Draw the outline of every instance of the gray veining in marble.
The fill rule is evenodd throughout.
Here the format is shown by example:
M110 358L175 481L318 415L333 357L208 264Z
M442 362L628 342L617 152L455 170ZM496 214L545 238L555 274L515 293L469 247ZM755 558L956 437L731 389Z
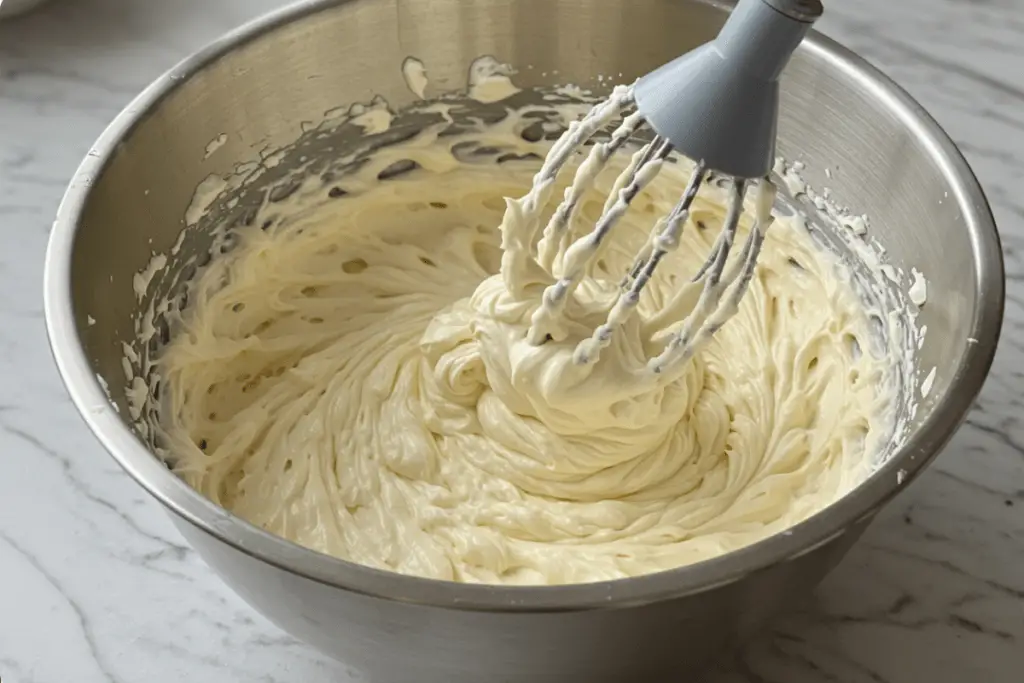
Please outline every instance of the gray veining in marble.
M49 227L66 182L100 130L133 95L164 69L211 38L276 4L275 0L54 0L37 13L0 25L0 502L0 675L5 683L131 682L135 681L209 683L244 681L323 683L350 679L345 668L293 640L259 617L227 589L179 538L161 509L124 475L86 430L66 396L50 358L41 316L41 264ZM1024 678L1024 369L1024 35L1024 3L1020 0L829 0L822 29L883 67L929 109L962 147L990 196L1004 241L1009 283L1005 328L993 373L968 423L932 468L900 495L815 595L710 678L711 683L956 683L976 679L990 683L1020 683Z

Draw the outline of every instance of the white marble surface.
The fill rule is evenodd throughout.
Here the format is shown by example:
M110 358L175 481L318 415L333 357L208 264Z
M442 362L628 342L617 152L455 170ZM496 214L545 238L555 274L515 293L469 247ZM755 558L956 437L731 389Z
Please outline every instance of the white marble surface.
M0 25L0 432L0 678L6 683L172 682L215 683L246 681L321 683L347 680L347 670L280 632L233 595L180 539L161 509L121 472L86 430L65 394L49 355L41 316L41 265L48 229L65 184L93 139L124 104L152 78L209 39L277 3L273 0L54 0L37 13ZM1005 329L993 373L968 423L933 467L898 497L815 596L709 679L713 683L958 683L976 678L987 683L1024 682L1024 380L1024 198L1024 2L1020 0L861 0L830 3L821 28L880 65L928 107L965 151L990 196L1004 239L1009 281Z

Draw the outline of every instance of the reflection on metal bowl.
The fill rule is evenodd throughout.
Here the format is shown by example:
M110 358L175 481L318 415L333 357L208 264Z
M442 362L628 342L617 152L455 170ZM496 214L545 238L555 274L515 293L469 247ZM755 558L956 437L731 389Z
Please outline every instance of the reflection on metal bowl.
M23 14L44 4L47 0L0 0L0 19L5 19Z

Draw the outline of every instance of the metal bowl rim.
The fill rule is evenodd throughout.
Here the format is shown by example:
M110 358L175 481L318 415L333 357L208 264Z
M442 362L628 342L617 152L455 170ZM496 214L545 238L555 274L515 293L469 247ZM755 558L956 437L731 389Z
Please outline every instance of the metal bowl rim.
M825 509L787 531L719 557L667 571L632 578L585 584L531 587L462 584L407 576L366 567L309 550L247 523L206 499L167 469L133 435L114 412L90 366L76 326L71 293L71 262L77 230L93 186L124 140L182 82L233 49L304 16L351 0L303 0L242 25L172 67L129 103L100 136L75 173L56 213L44 263L44 305L46 326L54 359L72 400L95 436L129 475L176 516L246 555L289 572L339 589L395 601L455 609L506 612L528 612L623 608L706 592L773 565L792 560L834 540L852 526L869 519L936 456L964 420L991 367L1001 329L1005 289L1002 249L991 209L972 170L947 134L908 93L863 59L822 34L812 33L801 48L823 59L847 77L865 83L910 130L930 148L932 159L952 185L957 204L964 213L974 245L978 306L966 335L973 339L950 380L951 388L906 444L861 485ZM732 3L698 0L714 6L727 7Z

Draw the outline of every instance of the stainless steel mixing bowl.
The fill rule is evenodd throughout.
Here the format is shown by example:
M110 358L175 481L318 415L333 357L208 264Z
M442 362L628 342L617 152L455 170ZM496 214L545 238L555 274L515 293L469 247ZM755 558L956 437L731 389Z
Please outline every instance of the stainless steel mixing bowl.
M917 475L951 437L983 383L994 353L1002 317L1004 280L999 239L981 187L951 141L919 105L875 69L828 39L813 35L799 51L784 77L780 152L807 161L807 179L873 219L874 230L896 264L919 267L929 278L929 301L919 319L929 330L919 363L939 368L929 398L920 405L907 443L858 490L790 531L715 560L641 578L588 585L538 588L475 586L423 580L368 569L305 550L249 525L204 499L169 472L129 427L120 343L133 341L137 306L131 277L176 241L194 189L204 177L296 139L303 123L338 105L382 95L395 107L413 100L398 71L406 55L426 62L433 85L451 89L464 84L468 62L484 53L520 67L520 86L560 82L595 84L597 74L630 80L714 35L728 6L689 0L327 0L302 3L248 25L176 67L130 104L96 143L67 191L52 232L45 272L46 318L53 350L69 392L93 432L132 477L170 510L180 532L237 592L283 629L382 680L457 683L675 680L723 649L740 642L817 583L840 559L881 506ZM207 159L203 149L223 132L225 145ZM97 378L102 378L121 413L113 412ZM824 177L826 166L839 167L832 180Z

